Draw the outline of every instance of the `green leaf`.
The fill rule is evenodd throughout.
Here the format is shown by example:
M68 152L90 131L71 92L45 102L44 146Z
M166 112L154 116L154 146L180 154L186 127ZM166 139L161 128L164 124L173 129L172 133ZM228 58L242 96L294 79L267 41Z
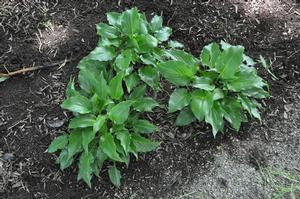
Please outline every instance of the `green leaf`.
M132 124L135 131L140 133L144 133L147 134L152 133L159 130L158 127L157 127L151 123L147 120L134 120Z
M108 47L100 46L102 47L97 47L89 54L89 58L92 60L105 61L113 60L116 55L115 50L113 47Z
M117 152L117 150L113 135L109 133L105 133L101 136L100 140L100 144L101 148L106 155L113 160L116 161L122 162L122 160Z
M110 180L114 186L116 186L118 188L120 187L121 183L120 184L121 176L120 171L117 169L115 165L114 165L110 167L108 171Z
M196 77L194 83L193 81L193 85L191 85L195 88L203 89L204 90L211 91L215 89L215 85L213 85L212 79L211 79L207 77Z
M182 110L181 110L179 114L176 119L176 122L175 122L177 126L183 126L188 125L196 120L195 116L194 115L189 108L187 108Z
M73 158L68 158L68 151L67 149L63 149L60 154L59 158L57 159L57 163L61 164L60 165L60 169L63 170L68 167L73 163Z
M95 122L94 121L93 130L94 132L98 132L102 127L104 124L106 120L106 116L102 115L98 115Z
M68 159L69 159L74 155L81 150L81 145L82 135L81 131L75 130L73 130L69 136L69 142L67 147L68 151Z
M120 25L121 21L120 16L121 18L121 14L116 12L111 12L107 13L107 19L110 25L115 26L116 26Z
M108 114L109 119L113 121L116 124L123 124L128 118L130 107L131 106L133 102L131 101L124 101L112 107Z
M273 80L278 80L278 78L270 69L270 65L267 64L267 62L264 57L260 55L260 60L259 61L261 64L267 71L272 77Z
M126 10L126 11L122 13L121 20L121 29L123 32L125 34L129 36L134 36L132 35L139 32L141 20L137 9L135 8L131 8L133 9Z
M0 83L3 82L9 78L10 77L0 77Z
M252 69L248 68L244 68L241 72L238 73L234 79L228 80L228 84L227 85L228 89L233 90L231 91L239 92L243 90L246 90L254 88L261 88L268 85L265 83L264 83L263 79L256 74Z
M141 79L142 80L155 90L159 88L159 73L157 69L153 67L149 66L145 66L145 67L139 69L139 75Z
M183 62L181 61L165 61L167 62L163 62L158 65L158 68L161 73L167 80L176 85L181 86L185 86L187 85L193 80L195 73L190 67Z
M115 39L101 38L102 39L98 41L98 46L101 47L109 47L113 46L116 47L120 47L121 43L121 40L119 39Z
M68 136L65 134L62 135L57 137L53 140L48 148L48 153L53 153L60 149L63 149L68 143Z
M154 57L149 53L145 54L144 54L140 56L141 61L146 65L151 65L155 67L156 67L156 61Z
M159 16L155 15L152 19L150 25L151 29L153 32L157 31L161 29L163 24L163 20L161 16Z
M206 46L205 46L201 52L200 59L202 64L207 66L211 68L214 68L216 64L216 62L219 58L221 54L221 51L219 45L216 43L212 43Z
M256 106L256 104L247 97L242 95L239 95L238 99L242 105L245 110L247 110L250 115L260 120L261 122L261 119L259 111Z
M214 101L224 98L224 96L225 96L223 91L221 89L217 88L213 90L213 99Z
M138 46L138 50L143 53L151 51L151 49L155 48L156 46L157 48L158 43L157 39L154 37L148 34L144 35L138 35L136 38L136 39Z
M83 179L87 184L91 189L91 182L93 170L91 166L94 160L94 158L92 154L87 152L81 154L80 159L79 166L78 179Z
M120 70L125 71L127 70L133 58L132 59L132 54L131 50L126 50L124 51L116 57L116 65Z
M83 68L80 70L79 77L81 88L90 93L92 93L96 92L100 99L106 99L108 92L108 88L107 83L103 75L103 72L100 72L100 74L95 73L95 71L90 70L92 69L85 68Z
M90 100L84 96L83 96L79 94L76 95L71 97L67 99L62 103L61 107L70 111L75 112L82 114L86 114L91 112L92 110L92 104Z
M92 130L94 129L90 128L85 128L87 129L83 129L82 132L82 145L85 152L88 152L89 150L89 145L95 137L96 133L97 132Z
M132 73L128 76L124 78L126 79L124 79L128 93L130 93L134 87L136 87L140 80L139 76L135 73Z
M241 65L243 61L243 57L244 47L240 46L233 46L223 51L216 63L216 68L220 74L221 78L226 79L232 79L235 75L236 73L240 71L240 65Z
M160 144L160 142L152 141L141 136L142 135L137 134L133 134L132 137L132 142L137 152L149 152L156 149Z
M109 86L110 92L110 96L114 99L118 100L122 97L124 93L123 91L122 82L123 76L124 76L122 72L119 73L110 81Z
M119 141L120 139L121 145L123 148L126 154L129 152L130 145L131 141L131 137L128 131L126 130L127 131L122 130L124 131L120 131L116 133L116 136Z
M243 122L243 117L241 112L242 108L241 104L237 100L229 99L231 100L227 100L227 101L222 107L224 111L224 115L225 119L229 122L236 131L239 131L241 124L242 120Z
M96 24L97 34L101 36L102 37L112 39L118 38L119 36L119 31L115 27L102 23L98 23L100 24Z
M84 128L93 126L96 120L94 119L96 119L94 115L79 115L71 119L70 124L69 122L69 127L70 129L75 128Z
M130 100L135 100L141 98L145 95L146 89L146 85L142 84L144 85L141 85L135 88L132 92L129 97Z
M104 162L105 162L105 159L106 161L108 157L107 156L102 150L100 146L97 149L95 156L95 160L93 164L92 163L93 171L95 174L95 175L99 177L99 174Z
M200 90L197 90L192 93L192 99L190 105L190 107L195 117L200 121L202 121L207 114L209 113L212 108L213 104L213 97L211 93Z
M163 41L167 41L172 33L172 29L168 27L163 27L163 28L157 31L156 30L155 36L157 39L163 42Z
M168 42L168 47L173 48L184 48L184 45L181 43L177 41L172 41L172 40Z
M79 93L75 90L75 86L74 79L71 79L68 83L66 90L66 94L67 98L69 98Z
M218 132L223 130L224 123L223 118L223 112L224 112L218 103L214 103L212 107L210 108L209 112L205 117L205 121L211 125L213 130L213 135L216 136Z
M142 98L136 99L134 103L133 104L133 109L139 112L152 112L152 109L160 105L155 101L155 100L150 97L146 97Z
M182 50L172 49L167 51L166 50L166 54L174 60L178 61L182 61L183 62L188 66L190 67L194 74L195 73L198 71L198 66L196 58L192 55Z
M174 112L178 110L180 110L186 106L188 106L190 102L191 98L190 94L188 93L186 89L178 88L180 89L176 89L171 95L169 101L168 112L170 113Z

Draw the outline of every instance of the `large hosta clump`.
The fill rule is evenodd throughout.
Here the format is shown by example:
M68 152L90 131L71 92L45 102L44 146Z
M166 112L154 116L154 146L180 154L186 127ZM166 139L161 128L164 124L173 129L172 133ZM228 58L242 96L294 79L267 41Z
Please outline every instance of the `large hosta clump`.
M83 179L90 187L93 174L98 176L102 166L106 161L109 168L108 172L111 182L116 186L120 186L121 175L116 163L122 163L129 164L131 153L137 158L139 153L152 151L158 146L160 142L148 140L148 135L159 129L149 121L143 118L145 112L150 112L159 105L153 98L146 96L146 88L160 89L159 78L157 63L167 58L163 55L164 49L179 48L183 45L175 41L167 42L172 31L170 27L163 27L161 16L154 16L149 23L143 14L139 13L135 7L122 13L112 12L107 14L108 24L100 23L96 25L97 33L100 37L97 47L87 56L81 60L78 66L80 70L78 78L79 82L79 88L75 88L74 80L69 83L66 94L66 99L62 104L62 108L71 111L74 115L69 124L69 131L57 137L48 148L48 152L52 153L61 150L57 161L62 169L67 168L79 158L79 168L78 179Z

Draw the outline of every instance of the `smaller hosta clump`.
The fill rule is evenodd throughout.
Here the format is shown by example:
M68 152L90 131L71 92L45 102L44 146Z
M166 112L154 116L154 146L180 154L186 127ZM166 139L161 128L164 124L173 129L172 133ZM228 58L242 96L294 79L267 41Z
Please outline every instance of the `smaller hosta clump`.
M79 158L79 164L78 179L83 179L90 187L93 174L98 176L104 162L106 162L109 166L108 174L111 181L115 186L120 186L121 175L116 166L117 162L124 163L128 166L131 153L137 158L139 153L154 150L159 144L159 142L149 140L145 136L158 130L158 128L147 120L139 118L139 115L144 112L150 111L159 104L153 99L149 97L145 97L146 86L142 84L137 85L134 91L130 94L123 90L123 85L124 73L120 72L111 77L107 71L107 66L105 63L84 58L80 63L79 84L81 89L76 89L72 80L67 87L67 97L61 107L74 113L74 115L69 124L69 133L64 133L56 138L48 148L48 152L53 153L60 149L60 154L57 160L62 170L68 167Z
M159 70L166 79L177 86L177 89L171 94L169 102L169 112L181 111L176 120L176 125L187 125L196 120L200 121L204 121L208 123L212 126L214 137L219 131L223 131L224 123L224 119L228 121L236 131L239 131L242 122L247 121L247 117L246 112L257 119L261 120L259 111L262 107L258 100L269 97L269 94L267 90L268 86L264 80L257 75L257 70L253 67L256 63L249 57L244 54L244 47L240 46L233 46L221 41L221 48L216 42L205 46L200 55L200 60L185 52L178 50L174 50L168 51L173 60L164 62L159 65ZM177 56L174 56L175 52Z

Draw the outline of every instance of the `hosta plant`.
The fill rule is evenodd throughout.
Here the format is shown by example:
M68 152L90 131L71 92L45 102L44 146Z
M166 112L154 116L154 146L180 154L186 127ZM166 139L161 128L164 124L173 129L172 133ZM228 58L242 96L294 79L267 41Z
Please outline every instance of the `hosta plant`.
M147 134L157 131L157 127L147 120L139 118L142 113L150 111L159 105L153 98L145 97L146 85L138 83L131 93L123 88L124 72L120 71L113 76L108 72L107 68L110 69L110 65L104 62L92 60L87 57L82 60L78 66L80 68L79 79L79 83L80 89L75 89L74 81L69 82L66 93L67 99L62 103L61 107L74 113L74 117L70 120L69 127L69 133L63 133L54 140L48 148L48 152L53 153L60 149L60 154L57 160L62 170L68 167L79 157L79 164L78 179L83 179L90 187L93 174L98 176L101 168L104 162L108 162L109 168L108 172L111 182L116 186L120 186L121 175L116 166L117 162L124 163L128 166L131 153L137 158L139 153L151 151L159 145L159 142L153 141L146 138Z
M255 62L248 56L244 54L244 47L240 46L233 46L221 41L221 46L216 43L212 43L204 47L202 51L199 59L181 50L167 50L166 52L173 60L160 63L158 67L162 75L169 81L177 86L171 95L169 101L169 112L181 111L176 120L176 125L187 125L196 120L208 122L212 127L214 137L218 132L223 131L224 123L224 119L229 122L236 131L239 131L242 122L248 121L246 111L252 116L260 120L260 113L259 111L262 107L258 100L269 97L268 86L264 80L258 76L256 69L254 68Z

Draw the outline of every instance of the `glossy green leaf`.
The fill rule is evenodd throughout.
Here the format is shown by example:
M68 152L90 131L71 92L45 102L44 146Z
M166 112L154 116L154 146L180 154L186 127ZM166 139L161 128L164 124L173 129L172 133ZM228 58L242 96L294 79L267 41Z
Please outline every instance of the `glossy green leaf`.
M240 65L242 64L243 60L243 56L244 48L241 46L233 46L229 48L225 50L224 50L216 62L216 68L220 74L220 76L224 79L232 79L235 75L236 73L240 71Z
M137 9L136 8L132 8L132 9L127 10L122 13L121 20L121 28L124 34L131 36L134 36L132 35L139 32L139 31L141 20Z
M123 73L119 72L121 73L119 73L111 80L109 84L110 96L114 99L119 100L123 95L124 94L122 84L123 77Z
M241 95L239 95L238 99L242 105L244 109L248 111L249 114L258 119L261 121L260 113L255 104L255 103L252 102L248 97Z
M167 41L172 33L172 29L168 27L164 27L160 29L161 30L156 31L155 36L157 39L163 42L163 41Z
M131 106L133 102L131 101L124 101L112 107L108 114L109 119L111 120L116 124L123 124L127 119L129 114L130 106Z
M116 57L116 62L115 60L116 65L120 70L125 71L127 70L133 58L132 59L132 54L131 50L126 50L124 51Z
M172 41L172 40L168 42L168 47L173 48L184 48L184 45L181 43L177 41Z
M152 112L152 109L159 106L159 105L153 98L147 97L142 98L136 99L134 103L133 104L133 109L139 112Z
M184 108L186 109L181 110L179 114L176 119L176 122L175 122L177 126L183 126L188 125L196 120L195 116L194 115L190 109L188 108Z
M207 114L209 113L212 108L213 104L213 97L211 93L200 90L193 91L190 105L191 110L196 118L200 121L202 121Z
M213 85L212 79L211 79L207 77L196 77L194 83L193 81L193 85L191 85L195 88L203 89L204 90L211 91L215 89L215 85Z
M96 119L94 115L80 115L78 116L77 116L71 119L70 124L69 122L69 127L70 129L75 128L82 128L89 127L93 126L96 120L94 119Z
M198 66L196 58L193 55L182 50L175 49L171 49L171 50L166 51L166 54L174 60L178 61L182 61L183 62L188 66L190 67L194 74L195 73L196 73L198 69Z
M58 162L60 165L60 169L63 170L69 167L73 162L73 158L68 158L68 151L67 149L63 149L60 154L57 160L57 164Z
M62 134L64 135L61 135L55 138L51 143L47 150L49 154L50 153L53 153L60 149L63 149L68 143L68 136L66 134Z
M232 90L236 92L243 91L241 90L246 90L254 88L262 88L268 84L264 83L263 79L256 74L256 73L243 70L239 73L237 74L235 79L229 80L227 85L228 89Z
M81 131L77 130L73 130L70 134L69 137L69 142L67 147L68 151L68 159L69 159L74 155L81 150L81 143L82 135Z
M10 77L0 77L0 83L5 81Z
M171 95L169 100L168 111L170 113L174 112L178 110L180 110L189 105L191 98L190 94L188 93L186 89L179 88L181 89L176 89Z
M96 24L97 34L101 36L102 37L112 39L118 38L120 33L119 33L118 29L114 27L103 23L98 23L100 24Z
M223 113L224 113L222 109L218 103L214 103L212 107L210 109L208 113L205 117L205 122L209 123L212 126L213 134L215 137L219 131L223 131L224 122L223 119Z
M105 133L101 136L100 140L100 144L101 148L106 155L113 160L122 162L122 160L117 152L116 143L115 143L113 135L109 133Z
M152 19L150 24L151 30L155 32L156 31L157 31L161 29L163 24L163 20L161 16L159 16L155 15Z
M144 35L138 35L136 38L136 39L138 46L139 51L145 53L143 52L147 52L151 51L151 49L155 48L158 44L158 42L156 38L148 34Z
M158 66L158 68L162 75L169 81L174 84L179 86L183 86L187 85L193 80L195 73L190 67L183 62L181 61L165 61L167 62L160 63Z
M102 115L98 115L93 125L93 130L94 132L98 132L102 127L104 124L106 120L106 116Z
M206 46L205 46L201 52L200 59L202 64L207 66L211 68L214 68L216 64L216 62L219 58L221 54L221 51L219 45L216 43L212 43Z
M99 174L104 162L106 161L108 157L102 150L100 146L97 149L96 153L94 157L95 159L92 165L93 171L95 174L95 175L99 177Z
M120 25L121 21L121 14L116 12L111 12L107 13L107 19L110 25L115 26L116 26Z
M89 145L95 137L96 133L96 131L93 131L93 128L86 128L82 130L81 129L82 135L82 146L85 152L88 152L89 150Z
M62 103L61 107L70 111L75 112L82 114L86 114L91 112L92 110L92 104L90 100L84 96L83 96L79 94L76 95L71 97L67 99Z
M135 100L141 98L145 95L146 89L146 85L142 84L144 85L141 85L133 89L133 90L129 97L130 100Z
M79 166L78 179L83 179L87 184L91 189L91 182L93 170L91 166L94 160L94 155L88 152L84 152L86 153L82 153L80 157Z
M110 180L114 186L118 187L119 189L121 182L120 184L121 176L120 171L117 169L115 165L114 165L110 167L108 171L109 176Z
M213 95L213 99L214 101L224 98L225 96L224 92L220 89L218 88L217 88L213 90L213 94L211 95Z
M135 147L135 148L137 152L149 152L155 150L160 144L160 142L152 141L138 134L133 134L132 137L132 142Z
M144 134L152 133L159 130L158 127L157 127L151 123L147 120L134 120L132 124L135 131L141 133L146 133Z
M156 61L154 57L155 56L153 56L150 54L144 54L140 56L140 58L144 64L148 65L152 65L152 66L156 67Z
M222 107L224 111L224 115L225 119L229 122L236 131L239 131L241 124L242 120L243 122L242 112L241 114L242 108L241 103L236 100L232 99L228 99L227 101Z
M131 137L128 131L122 130L124 131L120 131L116 133L116 136L119 141L120 139L121 145L126 154L129 152L130 145L131 141Z
M139 69L139 75L142 81L143 81L148 84L148 85L154 89L158 89L159 87L159 81L160 79L158 70L155 68L150 66L146 66Z
M102 47L97 47L89 54L89 58L93 60L104 61L108 61L114 59L115 55L116 57L115 49L112 47L104 47L100 46Z
M128 76L124 78L126 79L124 79L128 93L130 93L131 92L133 88L137 86L140 80L139 76L135 73L132 73Z

